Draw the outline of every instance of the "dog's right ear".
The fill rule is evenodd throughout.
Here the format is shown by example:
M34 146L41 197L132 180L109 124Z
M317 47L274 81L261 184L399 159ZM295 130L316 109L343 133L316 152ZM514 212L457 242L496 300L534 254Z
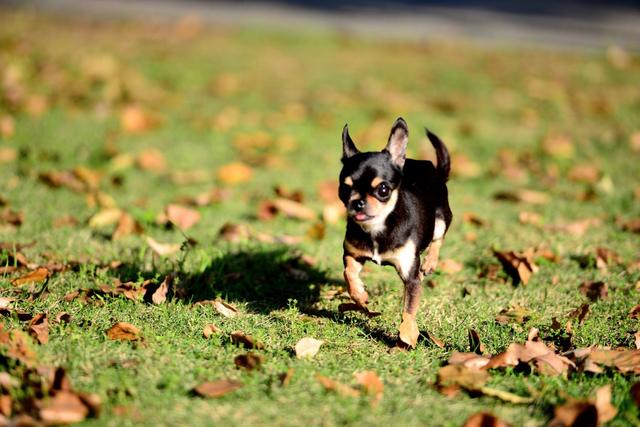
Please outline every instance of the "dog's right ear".
M359 152L349 134L348 127L345 123L342 134L343 149L343 153L342 158L343 161L359 153Z

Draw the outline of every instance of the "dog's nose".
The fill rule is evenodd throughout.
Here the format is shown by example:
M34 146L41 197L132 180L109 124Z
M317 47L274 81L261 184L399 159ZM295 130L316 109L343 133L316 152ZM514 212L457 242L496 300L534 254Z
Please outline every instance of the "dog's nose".
M357 212L361 212L364 210L365 206L365 201L361 199L353 201L352 206L353 209Z

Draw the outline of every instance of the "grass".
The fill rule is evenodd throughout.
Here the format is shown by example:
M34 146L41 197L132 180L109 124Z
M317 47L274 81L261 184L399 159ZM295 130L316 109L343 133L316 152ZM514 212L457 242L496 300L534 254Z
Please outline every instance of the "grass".
M476 329L489 354L504 350L511 342L524 342L530 327L538 327L544 340L558 340L560 333L551 329L552 317L566 323L568 313L587 300L577 289L586 280L605 280L610 296L590 304L591 312L582 325L573 322L573 346L633 347L638 323L627 314L638 301L638 271L626 267L638 259L639 235L621 229L619 222L640 216L638 155L630 141L640 125L639 58L631 56L628 63L599 52L587 54L516 49L493 50L460 44L383 42L322 33L277 33L253 28L208 30L186 20L173 26L78 21L2 11L0 34L0 114L15 120L15 133L7 132L0 144L18 155L0 166L0 197L26 217L22 226L1 226L0 242L36 244L22 251L32 263L81 260L79 269L52 276L42 297L29 301L30 287L15 288L9 281L20 273L0 275L0 296L17 297L16 308L32 313L71 313L70 324L51 324L49 344L34 346L41 366L66 366L76 389L97 393L103 400L103 415L83 422L87 425L428 425L460 425L474 412L488 410L514 425L543 425L552 417L553 407L570 397L589 398L597 387L611 383L618 414L610 425L638 425L639 412L628 392L636 377L611 371L598 375L574 372L565 378L506 370L493 372L489 386L523 395L537 391L533 405L513 405L490 397L442 396L433 386L438 369L454 351L468 351L468 329ZM233 244L217 238L224 223L247 224L257 231L278 235L304 236L312 223L279 217L267 222L255 218L259 201L273 197L274 185L303 190L306 204L320 213L319 184L338 178L341 128L347 121L358 146L371 150L382 148L394 117L405 116L411 129L410 156L423 156L427 145L420 129L425 125L443 138L454 154L450 196L455 218L441 256L463 263L461 272L434 274L434 288L425 291L418 324L447 344L443 350L422 338L415 350L406 352L391 349L401 311L401 283L392 269L368 265L363 276L379 318L367 319L356 313L337 313L344 296L326 299L327 291L343 289L341 251L344 221L327 225L323 240L307 238L292 246L245 241ZM171 202L218 187L230 195L221 202L198 208L203 218L185 234L198 242L174 257L155 259L141 235L111 241L109 229L91 229L85 221L98 211L82 193L48 187L37 178L41 172L67 170L80 165L105 173L99 187L144 226L145 234L163 242L183 242L184 233L155 224L155 217ZM74 290L124 280L160 279L175 271L187 294L158 306L116 297L99 298L99 302L65 301L62 296ZM490 249L521 250L543 244L558 254L559 262L543 262L527 286L512 286L502 272L495 278L480 277L484 268L497 263ZM326 392L313 375L317 373L354 385L353 372L374 369L384 382L384 398L375 408L366 400ZM234 368L234 357L244 351L231 344L228 333L242 330L265 344L263 369L249 373ZM169 164L164 173L115 166L113 151L134 157L147 148L161 149ZM190 390L202 381L231 377L245 384L239 391L211 401L193 396ZM158 125L139 133L125 132L119 122L124 107L138 104ZM248 182L229 186L215 176L221 166L238 160L251 165L254 174ZM551 200L535 205L495 200L495 192L525 188L546 192ZM108 340L104 332L118 320L138 326L144 339L140 344ZM616 251L622 260L605 271L578 261L598 246ZM291 352L296 342L307 335L326 341L316 358L298 361ZM218 297L238 307L241 316L223 318L208 306L193 306L194 301ZM501 325L494 320L499 311L517 304L530 310L526 322ZM591 217L602 221L579 237L553 227ZM570 179L571 168L582 163L597 167L599 175L593 183ZM295 278L284 269L302 252L317 262ZM196 171L204 177L183 185L174 179L178 171ZM488 223L480 228L462 221L465 211L477 214ZM519 223L521 211L538 213L541 226ZM559 153L543 141L555 136L565 141L569 151ZM201 332L207 323L215 323L225 332L206 340ZM53 227L55 219L72 214L80 223L69 227ZM7 328L23 329L26 325L10 315L2 320ZM290 385L281 388L278 374L295 369ZM102 267L115 259L124 263L120 269ZM20 366L3 365L17 376ZM1 254L6 265L11 250Z

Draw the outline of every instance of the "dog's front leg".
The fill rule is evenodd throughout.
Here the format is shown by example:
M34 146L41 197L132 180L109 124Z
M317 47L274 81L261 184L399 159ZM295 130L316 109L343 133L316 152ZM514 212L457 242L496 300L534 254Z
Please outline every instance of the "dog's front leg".
M366 306L368 302L368 295L365 289L365 287L360 277L361 272L363 267L363 263L359 262L356 258L346 253L343 255L344 271L344 277L348 287L348 292L353 301L357 303L362 309L366 310Z
M402 322L399 328L399 337L402 342L412 347L415 347L419 334L416 318L420 304L420 300L422 293L422 274L420 270L420 257L418 253L415 253L415 245L406 248L413 249L413 252L409 252L398 258L400 262L396 263L396 268L404 284L404 294L403 303Z

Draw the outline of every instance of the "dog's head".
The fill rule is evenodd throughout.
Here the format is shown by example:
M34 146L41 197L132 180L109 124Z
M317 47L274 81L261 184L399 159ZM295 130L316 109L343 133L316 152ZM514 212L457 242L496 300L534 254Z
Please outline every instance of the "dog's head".
M408 128L406 123L402 118L398 118L392 126L388 142L385 148L379 152L369 152L363 153L358 150L349 134L347 124L343 130L342 138L343 144L343 154L342 158L343 168L340 175L339 190L339 197L347 209L348 216L366 230L376 230L383 226L388 215L394 210L398 197L399 188L402 180L402 172L405 162L408 139Z

